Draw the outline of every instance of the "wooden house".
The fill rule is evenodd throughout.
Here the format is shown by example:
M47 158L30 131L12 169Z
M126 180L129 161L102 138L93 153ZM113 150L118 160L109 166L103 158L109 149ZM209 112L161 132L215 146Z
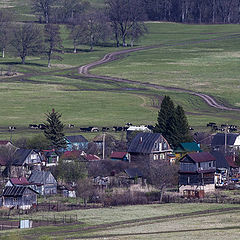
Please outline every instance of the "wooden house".
M59 156L54 149L50 150L45 150L41 151L42 158L42 162L44 166L48 167L55 166L58 164L59 160Z
M65 151L82 150L86 150L88 147L88 140L84 137L81 135L75 135L73 136L65 136L66 143L67 145L66 149L63 150Z
M115 161L117 160L122 161L129 162L129 154L126 152L112 152L110 156L110 159Z
M198 153L191 153L186 155L182 158L180 159L179 180L179 192L182 194L187 191L198 191L202 190L205 192L210 192L215 190L214 177L214 176L216 169L216 159L214 156L207 152L202 152Z
M10 208L15 207L21 209L30 209L32 206L37 204L37 197L38 193L29 187L23 186L6 186L4 190L2 196L2 206Z
M50 171L33 171L28 180L31 185L35 191L42 195L48 195L57 194L57 182L56 180Z
M240 149L240 134L234 133L226 133L228 134L222 133L218 133L216 134L215 134L212 140L211 144L212 150L219 151L225 151L225 144L226 146L226 150L230 151L231 152L239 151Z
M168 161L168 154L172 154L173 151L165 138L159 133L145 133L141 132L143 133L138 133L131 142L129 148L128 147L128 152L130 155L130 160L128 161L134 162L138 161L140 158L144 158L145 161Z
M178 159L182 158L183 156L189 153L197 152L201 152L202 151L199 145L195 142L187 142L183 143L180 143L178 147L174 150L177 160Z
M29 186L30 184L26 178L24 177L21 177L17 178L10 178L6 184L5 186Z

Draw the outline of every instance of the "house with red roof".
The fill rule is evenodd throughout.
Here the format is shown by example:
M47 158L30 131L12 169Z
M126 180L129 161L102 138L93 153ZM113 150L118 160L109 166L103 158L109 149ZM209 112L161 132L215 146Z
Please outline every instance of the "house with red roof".
M17 178L18 177L14 178L10 178L6 184L5 186L11 186L9 187L14 186L26 186L30 185L30 184L26 178L25 177L21 177Z
M115 161L116 160L125 161L129 162L129 154L126 152L112 152L110 156L110 159Z
M185 194L196 196L195 195L200 192L204 194L204 193L208 192L215 191L214 177L216 169L216 159L213 155L208 152L201 152L197 153L191 153L186 155L180 159L179 180L179 192L184 195Z

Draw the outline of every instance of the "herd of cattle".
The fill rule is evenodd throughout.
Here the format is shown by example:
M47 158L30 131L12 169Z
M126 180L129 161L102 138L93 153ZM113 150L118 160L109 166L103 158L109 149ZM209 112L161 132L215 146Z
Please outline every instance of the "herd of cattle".
M222 131L222 132L226 131L226 130L230 132L234 132L237 131L237 127L236 125L232 125L222 124L219 126L217 126L217 124L213 122L209 122L207 125L207 127L211 127L213 131Z

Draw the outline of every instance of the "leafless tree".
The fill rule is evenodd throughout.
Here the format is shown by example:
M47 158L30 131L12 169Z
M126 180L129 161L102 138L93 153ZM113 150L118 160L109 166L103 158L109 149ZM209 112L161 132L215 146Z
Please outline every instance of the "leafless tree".
M117 44L118 47L119 45L119 37L121 37L123 46L126 46L126 39L128 34L133 28L137 26L135 22L142 22L143 25L142 21L145 17L145 10L142 1L136 0L108 0L106 1L107 7L107 13L108 15L114 31L115 37Z
M95 187L94 189L93 183L90 178L86 178L78 180L76 187L76 190L77 196L82 198L84 202L85 207L87 207L87 202L90 196L92 196L94 193Z
M49 22L50 24L50 16L52 11L53 5L58 1L56 0L32 0L32 8L34 13L39 15L44 18L44 22L48 24Z
M62 49L63 48L62 44L62 40L60 34L60 29L59 25L58 25L49 24L45 25L45 36L46 52L48 59L48 67L51 68L51 61L52 55L54 50L58 49Z
M22 59L22 64L26 64L25 63L26 56L32 55L36 55L40 53L41 53L43 44L42 33L41 29L37 25L31 24L18 24L14 26L13 31L13 40L11 41L11 45L13 46L16 51L18 56Z

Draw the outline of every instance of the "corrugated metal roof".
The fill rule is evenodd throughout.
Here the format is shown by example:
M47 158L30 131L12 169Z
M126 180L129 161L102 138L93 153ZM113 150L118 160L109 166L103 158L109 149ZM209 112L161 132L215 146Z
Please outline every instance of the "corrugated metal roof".
M158 139L162 137L163 136L159 133L138 133L132 141L128 150L129 153L151 153L154 146L154 144Z
M202 152L198 153L190 153L186 155L191 158L194 162L202 162L215 161L216 159L215 157L208 152Z
M110 158L114 158L121 159L128 153L126 152L113 152L112 154L111 152Z
M212 151L211 153L216 159L216 168L227 168L228 170L229 166L229 165L223 153L218 151Z
M125 171L129 177L130 178L142 177L143 176L141 172L138 168L128 168L130 169L126 169Z
M73 136L65 136L65 137L69 142L73 143L88 142L88 140L84 137L81 135L75 135Z
M25 177L21 177L17 178L11 178L10 181L11 181L13 185L29 185L29 183Z
M21 196L25 193L23 192L29 187L17 186L6 186L4 190L2 196L10 196L14 197Z
M184 151L189 152L195 152L193 151L197 152L200 151L198 152L202 151L196 142L187 142L183 143L180 143L180 146Z
M34 170L36 171L33 171L28 180L31 183L38 184L42 184L46 183L46 179L48 178L51 173L50 171L40 171Z
M211 145L214 146L221 146L225 145L225 133L218 133L213 137ZM236 139L239 135L240 134L232 133L227 133L227 145L234 145Z
M32 151L32 149L17 149L14 155L14 158L13 165L21 166L24 162L28 156Z

